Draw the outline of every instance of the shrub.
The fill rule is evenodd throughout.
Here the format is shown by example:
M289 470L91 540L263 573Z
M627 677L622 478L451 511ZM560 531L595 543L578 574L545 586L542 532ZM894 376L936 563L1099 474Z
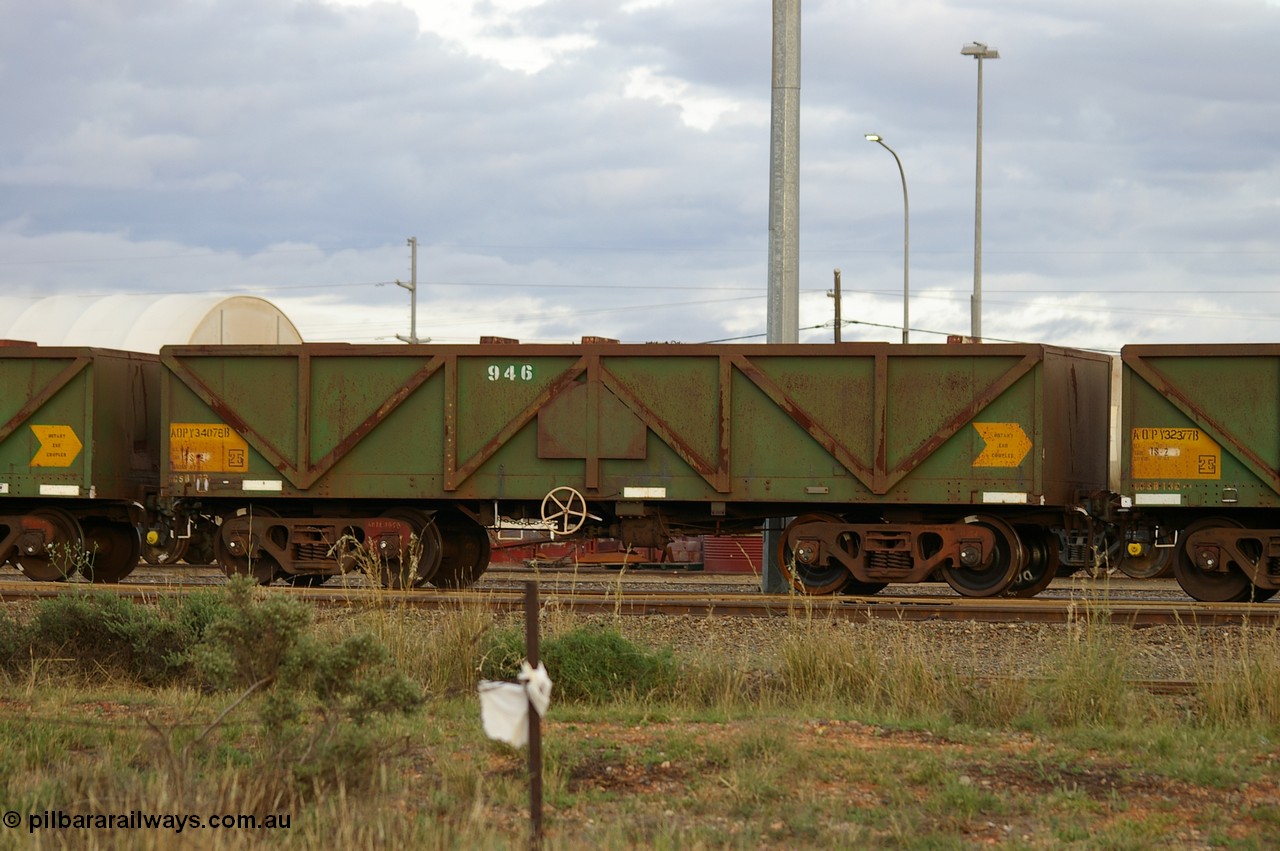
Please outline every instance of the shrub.
M0 670L10 670L21 657L25 649L24 632L14 619L6 612L0 611Z
M633 696L644 697L671 687L677 676L677 666L670 650L650 651L642 649L610 627L585 625L546 639L540 645L540 657L554 684L557 699L590 703L602 703ZM482 675L491 679L514 679L525 656L524 634L513 629L495 633L481 669Z
M256 594L257 586L253 579L236 577L226 585L226 609L212 619L204 631L204 640L194 653L198 670L207 683L215 689L244 690L274 682L287 659L297 652L312 621L312 613L305 605L282 596Z
M82 594L70 594L39 602L34 617L17 643L21 645L17 656L54 658L86 674L110 673L123 675L148 685L169 684L182 677L188 671L190 650L200 638L200 617L184 617L175 605L165 609L141 606L113 594L92 592Z
M258 708L273 766L286 777L286 793L293 795L316 793L329 784L356 785L370 780L392 744L364 729L365 724L387 714L410 714L424 702L420 689L390 666L388 650L368 632L350 635L334 645L321 642L311 633L312 610L300 601L262 593L250 579L228 583L227 610L209 624L202 644L195 650L196 663L206 683L215 688L262 693Z

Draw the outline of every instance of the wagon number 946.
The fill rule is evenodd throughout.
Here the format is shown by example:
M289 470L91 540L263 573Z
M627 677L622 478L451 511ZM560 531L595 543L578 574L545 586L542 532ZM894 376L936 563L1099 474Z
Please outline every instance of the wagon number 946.
M501 366L493 363L487 367L487 377L489 381L529 381L533 379L534 371L532 364L527 364Z

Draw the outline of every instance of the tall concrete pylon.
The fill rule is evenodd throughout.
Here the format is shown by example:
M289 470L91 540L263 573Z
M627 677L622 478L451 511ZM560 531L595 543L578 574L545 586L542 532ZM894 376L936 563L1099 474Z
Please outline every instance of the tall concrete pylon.
M798 342L800 83L800 20L801 0L773 0L772 85L770 172L767 341L771 343Z
M771 145L770 157L769 232L767 334L767 343L798 343L799 241L800 37L801 0L773 0ZM765 524L761 589L766 593L784 593L787 585L777 562L776 553L784 525L782 519L772 519Z

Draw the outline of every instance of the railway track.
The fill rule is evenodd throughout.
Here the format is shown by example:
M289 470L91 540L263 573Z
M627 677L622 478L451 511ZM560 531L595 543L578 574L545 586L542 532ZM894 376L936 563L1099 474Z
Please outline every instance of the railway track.
M578 613L636 616L735 617L765 618L800 617L865 622L874 620L1060 624L1086 622L1119 624L1135 627L1176 624L1198 627L1243 624L1273 625L1280 616L1280 606L1268 604L1205 604L1178 597L1169 583L1119 581L1114 583L1074 579L1059 580L1039 598L960 598L941 585L934 594L923 591L930 586L912 585L908 594L883 593L872 597L811 597L766 594L747 589L754 580L748 576L710 576L687 574L673 580L671 571L621 574L611 570L541 571L491 569L479 587L462 591L430 589L392 591L367 586L359 576L340 577L323 586L298 589L276 584L266 590L325 606L370 606L430 609L477 605L495 611L518 610L524 605L524 582L537 580L542 604ZM0 601L13 602L94 590L143 601L188 594L199 588L220 585L225 580L216 568L189 566L147 567L117 585L91 585L85 582L33 583L8 568L0 571Z

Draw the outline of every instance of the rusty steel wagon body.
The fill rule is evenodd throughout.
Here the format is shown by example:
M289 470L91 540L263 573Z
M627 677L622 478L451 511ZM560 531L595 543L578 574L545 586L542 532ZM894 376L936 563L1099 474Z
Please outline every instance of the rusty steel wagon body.
M1118 441L1121 447L1120 514L1128 557L1150 565L1151 574L1170 566L1183 589L1197 600L1225 602L1267 599L1280 589L1280 423L1280 346L1268 344L1130 346L1123 348L1123 415Z
M751 531L767 518L793 518L781 538L782 567L795 587L809 593L877 590L885 584L942 577L962 594L1036 593L1057 568L1059 538L1089 498L1107 487L1110 359L1104 355L1037 345L624 345L595 342L581 345L375 346L342 345L166 347L162 358L162 508L178 522L214 517L214 552L227 572L307 582L351 569L373 555L389 584L467 585L485 569L489 554L486 526L529 522L562 534L608 535L638 546L661 546L674 535Z
M51 348L9 342L0 346L0 557L34 580L61 580L78 571L95 581L116 582L135 569L141 550L139 531L146 519L145 506L155 500L159 487L159 365L157 356L94 348Z

